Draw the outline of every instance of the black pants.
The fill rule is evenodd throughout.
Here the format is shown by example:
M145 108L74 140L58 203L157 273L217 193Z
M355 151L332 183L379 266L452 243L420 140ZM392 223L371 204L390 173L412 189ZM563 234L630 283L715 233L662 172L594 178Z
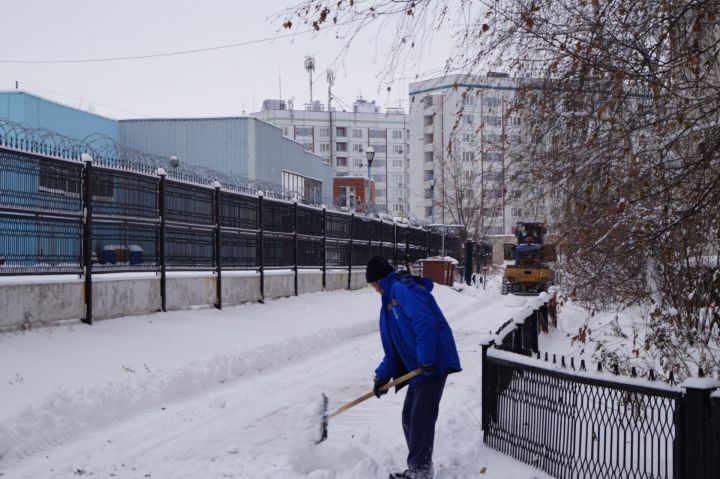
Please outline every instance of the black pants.
M412 471L423 473L427 472L432 478L432 456L434 443L435 425L438 416L439 406L447 376L443 375L439 377L427 379L420 383L409 385L404 404L402 416L403 428L409 451L407 462L408 468Z

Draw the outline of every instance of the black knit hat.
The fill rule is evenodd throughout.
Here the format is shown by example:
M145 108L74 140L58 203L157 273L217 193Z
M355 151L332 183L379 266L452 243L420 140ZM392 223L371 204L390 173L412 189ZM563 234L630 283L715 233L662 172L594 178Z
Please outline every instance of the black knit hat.
M395 270L391 264L384 258L380 256L372 257L367 264L366 271L366 279L368 283L371 283L382 279Z

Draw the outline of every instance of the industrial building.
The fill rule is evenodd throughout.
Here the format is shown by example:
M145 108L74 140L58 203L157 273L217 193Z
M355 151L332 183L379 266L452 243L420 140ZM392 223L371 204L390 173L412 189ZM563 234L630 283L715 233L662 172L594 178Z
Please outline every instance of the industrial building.
M326 108L320 101L312 101L300 109L295 109L291 102L280 100L264 100L262 111L252 114L256 118L261 119L279 127L285 137L299 142L306 150L322 157L324 162L334 168L336 177L368 177L367 148L372 146L374 154L371 170L373 197L372 211L379 213L384 212L396 217L406 217L408 210L408 145L409 125L406 114L400 109L389 108L382 112L379 106L360 97L353 104L351 110L339 111L334 107ZM354 208L349 195L334 197L335 206ZM358 187L357 198L364 198L362 191L368 185Z
M188 163L216 170L229 176L281 185L288 191L293 192L301 199L316 203L329 202L332 196L332 168L318 156L306 151L301 144L284 137L280 129L270 124L251 117L227 117L221 118L155 119L123 120L119 122L118 142L124 146L165 157L175 156L179 162Z
M85 111L55 102L34 94L18 90L0 92L0 118L22 124L27 127L50 130L65 136L71 137L81 140L91 137L104 136L113 140L117 140L117 121L91 112Z
M430 223L462 223L479 236L496 235L510 235L512 226L519 220L532 220L543 215L542 209L524 210L512 202L519 194L509 182L508 165L508 152L524 141L523 120L512 108L519 84L517 79L510 78L505 74L491 73L486 76L451 75L410 84L409 140L410 148L409 174L410 194L408 200L410 212Z

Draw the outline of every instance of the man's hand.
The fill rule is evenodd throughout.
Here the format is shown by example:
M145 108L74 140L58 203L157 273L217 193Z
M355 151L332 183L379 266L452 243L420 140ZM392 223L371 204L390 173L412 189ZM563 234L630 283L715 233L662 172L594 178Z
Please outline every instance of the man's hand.
M435 375L436 369L435 365L428 365L422 364L420 367L422 375L427 377Z
M383 395L387 393L387 389L382 391L379 389L388 382L386 381L376 377L374 380L373 392L377 398L379 398Z

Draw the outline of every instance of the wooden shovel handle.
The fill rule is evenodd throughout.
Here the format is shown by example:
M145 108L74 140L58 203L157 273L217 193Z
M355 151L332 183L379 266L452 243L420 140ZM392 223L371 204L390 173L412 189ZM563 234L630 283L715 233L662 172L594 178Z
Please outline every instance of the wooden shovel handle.
M422 368L418 368L386 384L379 388L380 391L386 391L397 385L405 382L421 374ZM328 417L333 417L354 406L374 396L374 392L371 391L340 407L331 415Z

